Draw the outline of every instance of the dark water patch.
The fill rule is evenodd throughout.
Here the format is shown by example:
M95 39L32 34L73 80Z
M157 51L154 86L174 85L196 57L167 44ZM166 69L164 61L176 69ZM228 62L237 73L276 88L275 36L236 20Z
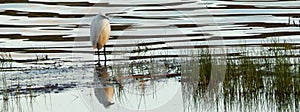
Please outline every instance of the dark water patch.
M133 25L128 25L114 24L112 22L111 26L111 30L115 31L116 30L124 30L128 28L133 27Z
M15 93L10 95L14 96L17 95L24 95L40 93L48 93L58 91L64 91L62 90L70 88L74 88L78 85L76 83L72 83L68 84L69 83L65 84L47 84L43 86L31 85L24 85L20 84L14 85L9 86L7 89L0 89L1 93L7 92L8 93Z
M124 79L130 78L138 80L139 79L145 79L149 78L153 79L162 78L169 78L181 76L181 74L179 73L174 73L172 74L157 74L153 75L155 74L151 75L143 75L145 74L141 75L133 75L120 77L117 78ZM116 81L118 80L114 80L112 81Z
M127 44L123 43L125 44L121 43L110 45L104 45L107 47L127 47L138 46L142 46L155 45L164 44L167 42L163 42L157 41L159 42L153 42L141 43L137 43Z
M22 36L23 40L24 38L29 40L24 40L27 41L74 41L74 38L64 38L62 37L67 35L44 35L42 36Z
M74 29L61 28L42 28L39 30L50 30L48 31L53 30L60 30L69 31Z
M54 2L48 1L50 2L43 2L35 1L30 3L38 3L52 5L57 5L74 6L87 6L104 7L132 7L141 6L145 7L145 6L149 7L160 6L175 6L184 4L195 3L195 1L186 1L174 2L164 3L156 4L148 3L140 4L136 4L132 3L132 4L127 3L126 5L126 3L122 4L112 4L104 2L98 3L81 2Z
M227 56L232 56L230 57L237 56L242 56L242 53L227 53Z
M4 12L0 12L0 15L4 15L19 16L35 17L50 17L65 18L81 18L87 15L79 14L61 14L57 13L45 12L26 12L22 11L10 10L5 10Z
M261 33L261 34L256 36L256 37L263 38L274 36L287 36L296 35L300 35L300 32L298 31L286 31L282 32L277 32L265 33ZM255 33L248 33L251 34L257 34Z
M134 27L134 24L130 24L128 23L126 24L122 23L124 24L118 23L110 23L111 27L111 30L115 31L118 30L124 30L129 28ZM82 23L78 24L68 24L67 26L63 26L63 27L68 28L89 28L90 26L90 24L87 24Z
M151 38L166 38L181 37L186 37L201 36L208 36L211 34L205 33L196 33L194 34L181 34L165 35L135 35L129 36L125 35L121 36L111 36L112 38L110 39L136 39Z
M201 17L199 16L203 17L208 16L223 17L238 16L254 16L259 15L264 16L268 15L275 16L283 17L281 16L288 17L293 17L295 18L300 17L300 13L290 12L292 13L243 13L245 14L241 13L234 13L216 14L212 13L209 15L191 15L188 17Z
M161 44L165 44L165 42L149 42L147 43L139 43L135 45L137 46L141 46L154 45Z
M270 15L276 16L274 15L280 15L278 14L274 14L266 13L252 14L245 14L237 13L235 14L211 14L211 16L221 17L225 17L236 16L250 16L263 15L261 16Z
M3 35L3 34L1 35L0 33L0 38L18 39L28 39L24 41L74 41L74 37L71 37L65 38L62 36L68 36L66 35L48 35L32 36L24 36L20 34L9 34ZM81 40L83 39L81 38L77 38L79 39L75 38L80 41Z
M0 52L12 52L23 51L27 48L2 48L1 47Z
M196 27L209 26L211 25L208 24L172 24L169 26L175 26L179 28L185 28Z
M52 65L54 66L58 64L58 62L53 62L41 61L37 61L35 62L26 62L29 64L39 65L43 66L44 65L49 65L47 66ZM57 66L62 66L60 65L59 65Z
M1 47L0 52L20 52L34 49L36 50L40 50L55 49L63 49L78 48L89 48L92 46L65 46L61 47L29 47L15 48L8 47L2 48Z
M60 14L54 17L65 18L81 18L86 16L88 15L80 14Z
M141 29L146 28L171 28L169 27L173 28L171 27L184 28L190 28L199 27L208 26L212 26L209 24L171 24L167 26L140 26L136 27L132 26L135 28Z
M300 7L298 6L282 7L278 6L277 7L271 6L267 6L263 7L258 7L258 9L299 9Z
M82 2L55 2L49 1L45 2L41 1L32 1L24 0L23 3L35 3L42 4L51 5L55 5L72 6L85 6L102 7L125 7L142 6L161 6L157 4L135 4L137 5L133 4L113 4L102 2L103 3L98 3ZM173 5L180 4L184 4L185 2L181 3L183 2L179 2L177 3L164 3L167 5ZM13 3L21 3L23 2L16 2L19 0L15 0L15 2L10 2ZM186 3L188 3L187 1Z
M206 7L209 9L257 9L258 7L251 5L234 5L222 4L218 4L218 6L223 6L221 7Z
M65 25L62 27L67 28L85 28L91 26L88 24L81 23L77 24L71 24Z
M0 3L26 3L30 1L27 0L0 0Z
M0 27L11 28L27 28L40 27L57 27L60 25L29 25L25 24L19 25L5 24L1 23L3 24L0 24Z
M13 62L22 63L35 62L39 61L43 61L46 59L40 59L34 58L36 59L12 59L8 62ZM11 69L14 67L5 67ZM2 61L2 60L1 59L1 61ZM5 62L5 61L4 60L4 62Z
M248 27L261 27L270 28L283 27L287 27L291 26L286 23L273 23L259 22L246 22L244 23L233 23L236 25L244 25Z
M224 17L237 16L249 16L262 15L272 15L270 14L242 14L238 13L236 14L213 14L210 16L220 17Z
M275 37L285 36L300 35L300 32L290 31L292 32L279 32L263 33L258 34L256 33L247 33L250 34L254 34L256 35L242 36L225 36L221 37L217 36L214 36L206 40L215 40L226 39L224 40L233 39L256 39L263 38L272 37L277 36Z
M180 2L173 2L167 3L153 4L146 4L136 5L139 6L174 6L186 4L194 3L197 1L182 1Z
M217 5L222 7L206 7L209 9L299 9L300 7L285 7L275 6L277 7L273 6L263 6L247 5L241 5L225 4L219 4Z
M206 40L219 40L224 39L224 40L239 39L254 39L265 38L269 36L261 37L258 35L259 36L255 35L253 36L224 36L222 37L218 36L214 36Z
M283 17L281 16L286 17L299 18L300 18L300 13L296 12L298 13L295 13L291 12L291 13L277 14L273 14L271 15L276 16Z
M71 6L93 6L94 4L95 3L83 2L50 2L52 1L47 2L33 1L28 2L30 3L34 3L43 4L52 5L56 5Z
M205 7L195 7L191 8L185 7L187 8L169 8L163 9L165 8L159 9L138 9L133 11L188 11L195 10L204 9L208 9Z
M47 49L42 50L32 49L30 50L28 49L20 52L25 53L72 53L72 51L62 50L45 50Z
M160 20L165 19L169 19L174 18L179 16L172 16L174 17L167 16L169 17L160 16L156 17L152 16L154 17L148 16L150 17L140 16L129 16L131 15L124 16L126 15L122 16L121 15L117 16L114 17L117 17L131 19L159 19Z
M101 5L100 3L100 6L113 7L134 7L139 6L148 7L152 7L167 6L175 6L185 4L194 3L197 1L182 1L178 2L172 2L166 3L154 4L150 3L140 4L107 4L107 5L102 3ZM99 4L97 3L96 3L97 5Z

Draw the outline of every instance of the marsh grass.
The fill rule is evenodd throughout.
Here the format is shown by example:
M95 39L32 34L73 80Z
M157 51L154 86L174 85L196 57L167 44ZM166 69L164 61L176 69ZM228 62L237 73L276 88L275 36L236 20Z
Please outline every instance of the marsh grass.
M20 77L18 76L12 76L11 72L6 70L12 69L11 68L13 67L12 64L13 59L10 53L1 53L0 58L0 65L1 63L0 70L1 81L0 84L0 97L1 95L0 101L2 101L0 112L18 112L27 111L23 108L24 106L22 102L21 103L21 98L26 98L26 102L27 101L28 97L30 102L25 103L27 104L31 104L32 106L32 101L35 96L36 96L31 88L26 88L30 91L27 94L20 90L21 89L20 84L21 86Z
M287 41L280 42L278 39L272 39L267 46L260 47L260 49L248 47L247 46L239 48L235 51L240 53L237 55L228 55L226 61L226 66L224 66L226 70L225 76L223 81L221 84L221 92L211 96L206 94L213 94L208 91L209 83L213 83L212 73L220 68L211 67L215 63L219 63L215 57L218 57L208 48L204 48L198 49L198 53L192 55L190 58L183 60L183 63L188 63L188 67L182 66L183 88L183 96L186 101L186 108L193 108L192 110L201 111L238 111L236 110L245 111L258 111L253 105L261 103L264 105L272 105L272 107L263 107L259 110L271 111L267 108L276 108L277 111L287 111L292 109L299 111L300 86L299 77L300 70L299 59L299 49L292 45ZM233 109L232 105L240 104L237 109ZM268 103L262 100L263 98L276 104ZM215 99L209 102L208 97ZM234 49L229 49L226 51L233 50ZM223 107L222 110L218 108Z

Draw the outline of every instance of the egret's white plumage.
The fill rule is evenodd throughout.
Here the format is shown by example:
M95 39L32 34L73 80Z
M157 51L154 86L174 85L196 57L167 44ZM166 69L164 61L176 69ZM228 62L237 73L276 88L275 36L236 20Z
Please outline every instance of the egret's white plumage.
M110 36L110 32L111 30L109 21L107 17L103 15L99 14L93 18L90 29L90 38L93 48L97 48L100 49L105 45L108 40Z
M93 19L91 23L90 30L90 40L92 44L93 48L97 48L98 50L98 61L99 66L100 64L99 48L100 50L103 46L104 48L105 65L106 67L106 57L105 48L104 46L108 40L110 36L111 27L109 22L108 17L104 16L105 15L97 14Z

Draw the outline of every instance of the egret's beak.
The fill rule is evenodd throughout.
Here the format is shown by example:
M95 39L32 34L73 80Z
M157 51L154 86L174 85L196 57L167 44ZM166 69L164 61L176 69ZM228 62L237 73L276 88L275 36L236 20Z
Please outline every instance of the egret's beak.
M106 18L104 19L110 20L108 16L104 15L101 15L101 17Z

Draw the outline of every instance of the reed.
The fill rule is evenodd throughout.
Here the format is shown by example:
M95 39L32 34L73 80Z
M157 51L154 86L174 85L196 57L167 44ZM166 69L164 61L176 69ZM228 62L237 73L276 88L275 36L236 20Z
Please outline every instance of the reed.
M286 40L282 41L278 39L270 39L267 44L259 49L252 49L248 47L239 48L240 55L236 56L228 56L227 60L225 77L222 83L221 96L225 106L229 106L238 102L244 106L249 107L255 102L257 103L261 98L261 94L265 94L270 101L274 100L277 105L277 110L283 111L282 110L286 109L286 105L292 106L295 99L298 101L300 92L299 75L300 71L299 58L299 49L297 49ZM214 60L215 55L207 48L200 48L197 54L187 61L184 63L190 63L190 68L180 68L189 70L182 70L185 71L195 71L194 67L200 70L199 71L186 73L191 76L181 75L186 79L183 83L185 90L184 95L186 99L191 99L188 101L184 101L191 107L200 106L198 104L204 101L204 97L207 93L208 84L212 82L211 73L216 69L212 67L212 63L219 63ZM190 80L196 78L197 78L196 83ZM217 96L215 103L220 100ZM193 95L192 99L189 95ZM295 108L299 109L297 105ZM191 78L185 78L190 76ZM195 83L197 84L192 84L191 82Z

